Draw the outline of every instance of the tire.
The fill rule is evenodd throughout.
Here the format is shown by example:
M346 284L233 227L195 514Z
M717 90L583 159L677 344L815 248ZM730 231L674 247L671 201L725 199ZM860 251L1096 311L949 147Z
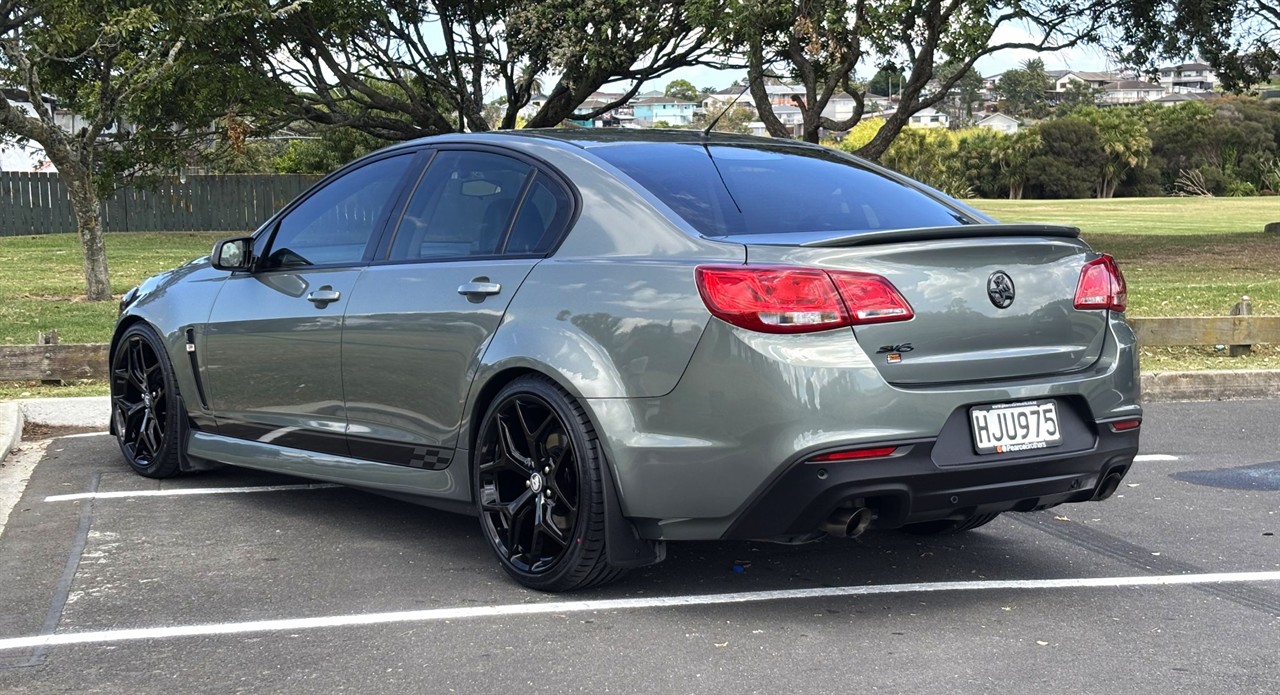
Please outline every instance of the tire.
M626 571L608 565L605 549L605 519L602 468L605 464L596 433L579 402L546 377L531 375L514 379L496 395L485 414L477 443L472 476L473 490L483 534L505 571L517 582L532 589L550 592L570 591L603 585L621 577Z
M960 521L942 520L911 524L903 527L904 532L923 536L932 535L945 535L959 533L975 529L989 523L998 517L1001 513L980 514L972 516Z
M111 375L111 392L112 424L122 455L135 473L150 478L167 478L181 474L180 461L187 428L185 413L177 388L174 371L159 335L148 324L138 323L129 327L120 337L113 351Z

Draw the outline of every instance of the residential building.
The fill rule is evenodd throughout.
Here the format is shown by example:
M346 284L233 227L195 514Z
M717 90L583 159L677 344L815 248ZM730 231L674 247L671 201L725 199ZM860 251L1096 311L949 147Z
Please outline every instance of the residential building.
M1200 101L1213 94L1209 92L1188 92L1184 93L1168 93L1156 99L1151 102L1163 106L1173 106L1191 101Z
M1006 134L1012 134L1017 132L1020 128L1020 124L1018 120L1003 113L995 112L977 121L975 125L980 128L984 128Z
M950 124L950 118L947 114L930 107L928 107L909 117L908 127L937 128L948 128Z
M1218 82L1216 75L1207 64L1196 62L1160 68L1158 81L1166 93L1179 93L1208 92L1214 90Z
M786 105L773 105L771 109L775 117L797 137L802 133L803 116L800 107ZM748 123L748 127L753 135L768 136L768 131L762 120Z
M1065 92L1071 82L1082 82L1097 88L1103 88L1109 84L1122 80L1124 76L1119 73L1106 71L1101 72L1093 71L1053 71L1055 74L1061 72L1061 74L1056 76L1051 73L1050 78L1054 83L1053 92Z
M660 96L650 96L631 101L635 122L639 125L652 127L655 123L664 122L673 127L684 127L692 124L697 103L672 97Z
M1103 105L1139 104L1157 99L1164 94L1163 88L1159 85L1139 80L1121 80L1103 85L1103 92L1100 100Z

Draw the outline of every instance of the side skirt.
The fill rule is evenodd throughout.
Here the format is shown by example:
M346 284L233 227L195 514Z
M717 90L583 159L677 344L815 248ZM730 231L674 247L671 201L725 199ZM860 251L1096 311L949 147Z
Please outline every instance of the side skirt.
M467 479L457 480L457 472L466 466L458 466L443 470L431 470L374 462L331 454L281 447L266 443L238 439L200 431L191 431L187 443L187 454L232 465L346 485L452 511L466 510L471 506L470 489Z

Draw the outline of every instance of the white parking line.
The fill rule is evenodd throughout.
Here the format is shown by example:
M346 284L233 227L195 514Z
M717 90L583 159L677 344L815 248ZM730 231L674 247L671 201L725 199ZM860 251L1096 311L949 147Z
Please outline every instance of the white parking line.
M433 622L471 618L734 604L797 599L829 598L908 593L960 591L1106 588L1280 581L1280 571L1028 580L1007 580L893 584L764 591L701 595L531 603L493 606L475 606L408 611L181 626L95 631L0 639L0 650L77 644L104 643L195 636L222 635L411 622Z
M44 498L44 502L71 501L75 500L162 496L202 495L263 492L323 489L341 487L340 485L327 483L310 484L226 487L216 488L184 488L160 490L117 491L69 494L48 496Z
M1145 455L1137 455L1134 459L1135 462L1149 462L1172 461L1176 461L1180 459L1176 456L1163 454L1149 454Z

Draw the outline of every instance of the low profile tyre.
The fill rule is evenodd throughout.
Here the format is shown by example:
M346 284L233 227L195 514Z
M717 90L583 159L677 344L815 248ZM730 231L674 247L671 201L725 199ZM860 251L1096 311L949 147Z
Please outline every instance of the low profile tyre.
M544 591L567 591L601 585L619 578L625 571L610 566L606 561L604 497L601 467L605 465L595 431L579 403L551 380L531 375L514 380L498 393L484 417L479 436L473 476L473 486L483 533L507 573L523 586Z
M989 523L998 517L1000 513L992 513L975 515L959 521L949 520L942 520L906 525L902 530L915 535L942 535L960 533L980 527Z
M174 372L160 338L150 326L139 323L128 328L121 336L114 351L111 367L111 391L112 425L123 456L134 471L145 477L164 478L178 475L186 422L176 385Z

